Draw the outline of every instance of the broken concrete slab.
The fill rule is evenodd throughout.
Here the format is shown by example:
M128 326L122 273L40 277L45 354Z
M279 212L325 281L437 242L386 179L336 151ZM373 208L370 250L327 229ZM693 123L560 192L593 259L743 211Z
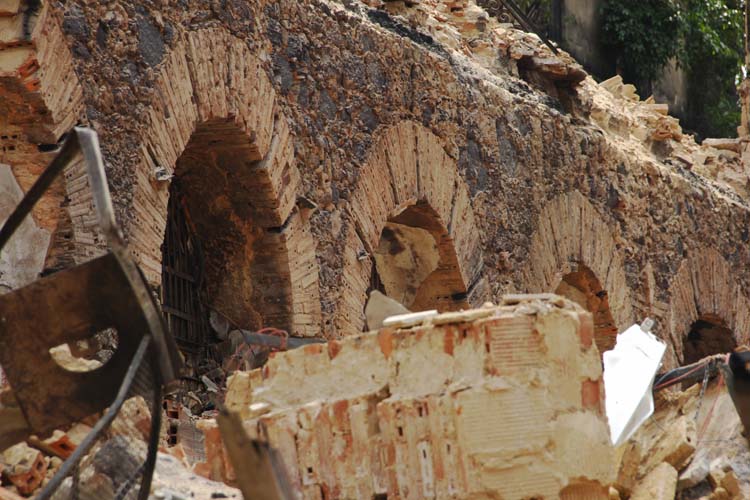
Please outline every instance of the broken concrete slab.
M376 330L381 328L385 319L391 316L406 314L411 312L399 302L391 298L377 290L373 290L370 295L365 308L366 323L369 330Z

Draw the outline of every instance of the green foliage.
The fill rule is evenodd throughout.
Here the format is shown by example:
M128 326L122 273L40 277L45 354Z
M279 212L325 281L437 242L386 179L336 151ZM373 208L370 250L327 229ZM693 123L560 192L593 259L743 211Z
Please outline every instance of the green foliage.
M625 79L635 82L640 86L649 85L660 75L666 62L677 55L680 49L680 41L684 23L679 4L671 0L604 0L602 10L601 40L604 46L616 56L618 67L622 68Z
M672 58L676 58L688 74L688 111L684 125L702 136L732 136L741 118L736 88L741 76L743 57L743 0L604 0L602 11L601 41L615 56L625 79L636 84L641 91L650 92L652 83L662 74L665 64Z
M740 121L740 109L736 87L742 77L744 24L742 3L738 0L685 0L685 23L683 48L680 60L688 72L688 126L702 136L734 136Z

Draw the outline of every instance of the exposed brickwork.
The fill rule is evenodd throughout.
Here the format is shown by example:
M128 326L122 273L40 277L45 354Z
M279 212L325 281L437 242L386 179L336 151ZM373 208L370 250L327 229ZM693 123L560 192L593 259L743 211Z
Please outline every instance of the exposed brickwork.
M166 219L167 183L158 180L158 175L174 175L206 254L206 280L211 305L233 320L235 324L249 328L272 326L283 328L295 335L316 335L319 331L320 313L314 240L295 207L300 176L295 164L293 138L285 118L275 104L275 92L260 68L260 62L241 41L222 30L206 29L187 34L162 65L156 85L158 98L149 112L148 128L143 134L141 162L137 169L137 187L134 194L132 224L126 226L134 253L152 284L159 284L161 275L161 246ZM214 58L218 50L227 57Z
M455 300L450 297L468 295L475 306L484 299L484 285L481 281L482 263L479 235L474 219L468 189L457 172L455 163L445 152L440 140L422 126L411 121L404 121L384 131L380 136L362 171L350 205L356 236L350 233L344 255L344 284L338 304L335 325L338 334L362 330L364 323L363 310L372 267L371 253L376 249L386 222L392 221L423 228L431 232L437 243L440 256L438 268L422 286L424 296L418 298L418 309L432 307L442 310L454 310L466 305L466 299Z
M151 282L158 285L168 182L158 180L154 172L172 173L198 127L220 122L248 138L243 154L259 174L249 193L267 227L286 230L300 194L316 208L299 219L311 237L289 262L305 276L303 288L287 285L279 296L294 297L272 314L290 326L323 323L323 334L333 337L359 331L372 262L369 257L386 220L424 198L445 230L440 236L445 288L419 305L459 289L454 305L471 304L515 290L550 291L578 261L591 269L607 293L616 328L649 314L658 318L657 333L672 340L684 334L686 313L674 286L684 256L711 249L725 259L744 298L750 281L745 229L750 222L743 157L748 157L745 145L724 139L697 146L661 104L639 100L634 89L616 78L597 85L565 54L553 55L532 36L498 24L471 2L388 3L387 10L324 0L257 2L228 1L220 14L199 0L182 9L164 9L124 0L111 4L67 3L49 5L32 25L32 41L21 41L15 7L9 7L0 52L3 134L17 139L15 153L2 152L24 191L49 159L35 145L57 141L61 132L80 120L99 130L117 211L133 249ZM53 234L46 267L55 269L94 255L101 244L91 225L90 203L75 172L63 185L34 213L38 223ZM145 23L153 28L154 43L141 43ZM362 205L363 191L376 192L383 199ZM285 256L266 275L284 275ZM322 316L309 296L317 287Z
M364 498L383 493L399 498L459 498L494 493L506 498L555 497L573 480L588 479L604 486L613 479L613 456L607 440L607 430L598 404L601 369L597 349L579 344L580 330L591 327L591 315L571 303L558 298L550 302L530 299L508 306L485 309L484 319L443 325L426 325L405 330L375 332L338 341L336 349L303 349L275 355L263 371L236 373L229 383L228 403L247 418L246 427L252 432L267 432L272 445L277 446L290 469L294 488L307 498Z
M21 18L15 7L8 4L6 14L0 17L0 133L0 163L9 164L23 191L27 190L50 161L54 153L39 151L38 144L54 145L81 117L83 105L83 92L73 67L73 58L64 38L57 14L44 7L31 21L31 36L29 40L23 38ZM70 219L65 210L65 179L57 179L49 192L34 209L33 215L38 225L53 234L43 268L58 269L72 264L75 243Z
M608 294L592 271L583 265L579 263L573 271L565 275L555 291L558 295L562 295L574 301L593 314L594 320L594 338L601 353L613 348L618 330L610 310Z
M621 330L633 322L628 282L626 282L624 265L610 226L604 221L586 198L576 191L556 198L546 204L538 222L537 229L532 238L532 248L524 271L526 278L524 290L528 292L552 292L556 290L564 276L576 270L579 263L589 268L607 292L612 315L617 327Z
M710 249L692 252L683 261L670 285L669 326L669 333L676 358L671 361L678 364L683 358L684 354L683 344L692 324L702 316L715 317L733 332L736 344L744 344L750 341L750 302L736 281L737 272L717 251Z

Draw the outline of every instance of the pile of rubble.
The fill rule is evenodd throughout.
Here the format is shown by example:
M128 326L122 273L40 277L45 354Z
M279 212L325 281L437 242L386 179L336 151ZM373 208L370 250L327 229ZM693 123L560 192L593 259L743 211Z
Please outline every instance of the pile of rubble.
M506 296L501 304L455 313L410 314L374 332L272 354L263 368L233 373L226 388L226 407L240 415L250 437L270 442L281 454L293 490L302 498L369 498L384 495L402 498L484 497L523 498L670 500L750 498L750 449L732 402L721 379L680 392L658 393L656 413L620 448L611 447L603 409L604 393L600 355L594 342L592 316L577 305L556 295ZM188 406L169 405L150 498L241 498L234 469L211 411L194 418ZM141 397L128 400L107 434L81 462L78 486L87 498L114 498L144 457L150 424L149 407ZM0 500L17 500L37 494L90 431L93 421L79 423L46 439L29 438L0 454ZM74 481L68 477L54 498L68 498ZM168 445L171 424L175 427L175 445Z
M654 102L653 96L641 101L634 85L624 83L619 75L598 84L589 77L582 85L582 94L589 97L591 105L591 118L599 127L611 133L607 136L627 150L639 155L650 155L680 168L692 171L745 198L750 194L750 185L745 166L750 160L750 138L705 139L699 146L692 136L684 134L678 119L669 115L668 105Z
M697 499L724 500L750 497L750 450L747 439L742 435L742 426L731 399L721 380L715 380L702 390L702 384L696 384L683 392L666 393L658 400L656 413L618 452L621 464L615 486L624 498L673 499L690 500Z
M79 466L80 474L77 487L81 498L115 498L117 489L134 478L139 478L137 470L145 455L150 425L150 413L144 400L138 397L127 400L120 413L104 437L95 444ZM91 422L75 424L65 431L56 431L47 439L32 437L9 448L0 453L0 500L19 500L36 495L48 482L91 430ZM200 470L192 471L187 457L177 457L164 441L158 456L151 491L151 498L159 499L204 498L241 498L239 491L225 484L217 483L201 477ZM68 477L52 498L60 500L70 498L73 479Z
M451 52L454 60L487 85L502 87L506 85L508 72L561 101L567 101L564 93L573 87L580 115L589 115L592 123L607 132L607 139L618 143L619 148L653 163L655 169L664 163L696 173L711 181L721 190L745 197L750 196L750 181L745 167L750 161L750 139L746 137L734 139L707 139L698 145L692 136L684 133L677 118L670 116L667 104L656 103L652 96L642 100L634 86L623 82L619 75L598 84L566 51L553 52L537 35L519 30L512 24L499 21L473 1L435 0L398 1L362 0L366 5L386 11L392 18L429 35L442 47Z
M592 316L575 304L553 295L507 297L502 305L457 313L447 313L391 325L381 330L274 355L262 369L235 373L229 380L226 406L240 414L251 437L266 439L282 454L293 490L304 498L369 498L380 495L402 498L438 498L500 495L504 498L581 498L608 498L616 463L602 409L601 363L593 338ZM204 421L205 451L213 479L234 482L235 473L222 446L216 423Z
M603 413L603 389L599 354L592 340L591 315L572 303L555 296L513 296L498 306L487 305L477 310L444 314L388 326L370 333L273 355L264 368L237 372L229 379L226 406L241 415L249 436L268 441L281 452L295 493L304 498L360 498L384 495L402 498L463 497L500 494L504 498L577 498L653 500L750 498L750 450L731 400L720 380L695 385L683 392L659 393L656 414L627 442L616 449L609 444L609 433ZM236 484L236 476L215 421L205 418L196 425L203 433L203 462L193 464L193 470L213 480Z

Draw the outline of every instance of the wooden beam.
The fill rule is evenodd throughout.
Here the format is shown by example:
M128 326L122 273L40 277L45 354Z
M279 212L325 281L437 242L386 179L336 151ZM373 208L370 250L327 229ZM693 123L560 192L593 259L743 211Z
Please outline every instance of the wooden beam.
M239 488L246 500L291 500L295 497L292 493L288 477L281 458L277 451L269 446L266 442L249 438L238 415L222 408L217 417L222 439L235 471Z

